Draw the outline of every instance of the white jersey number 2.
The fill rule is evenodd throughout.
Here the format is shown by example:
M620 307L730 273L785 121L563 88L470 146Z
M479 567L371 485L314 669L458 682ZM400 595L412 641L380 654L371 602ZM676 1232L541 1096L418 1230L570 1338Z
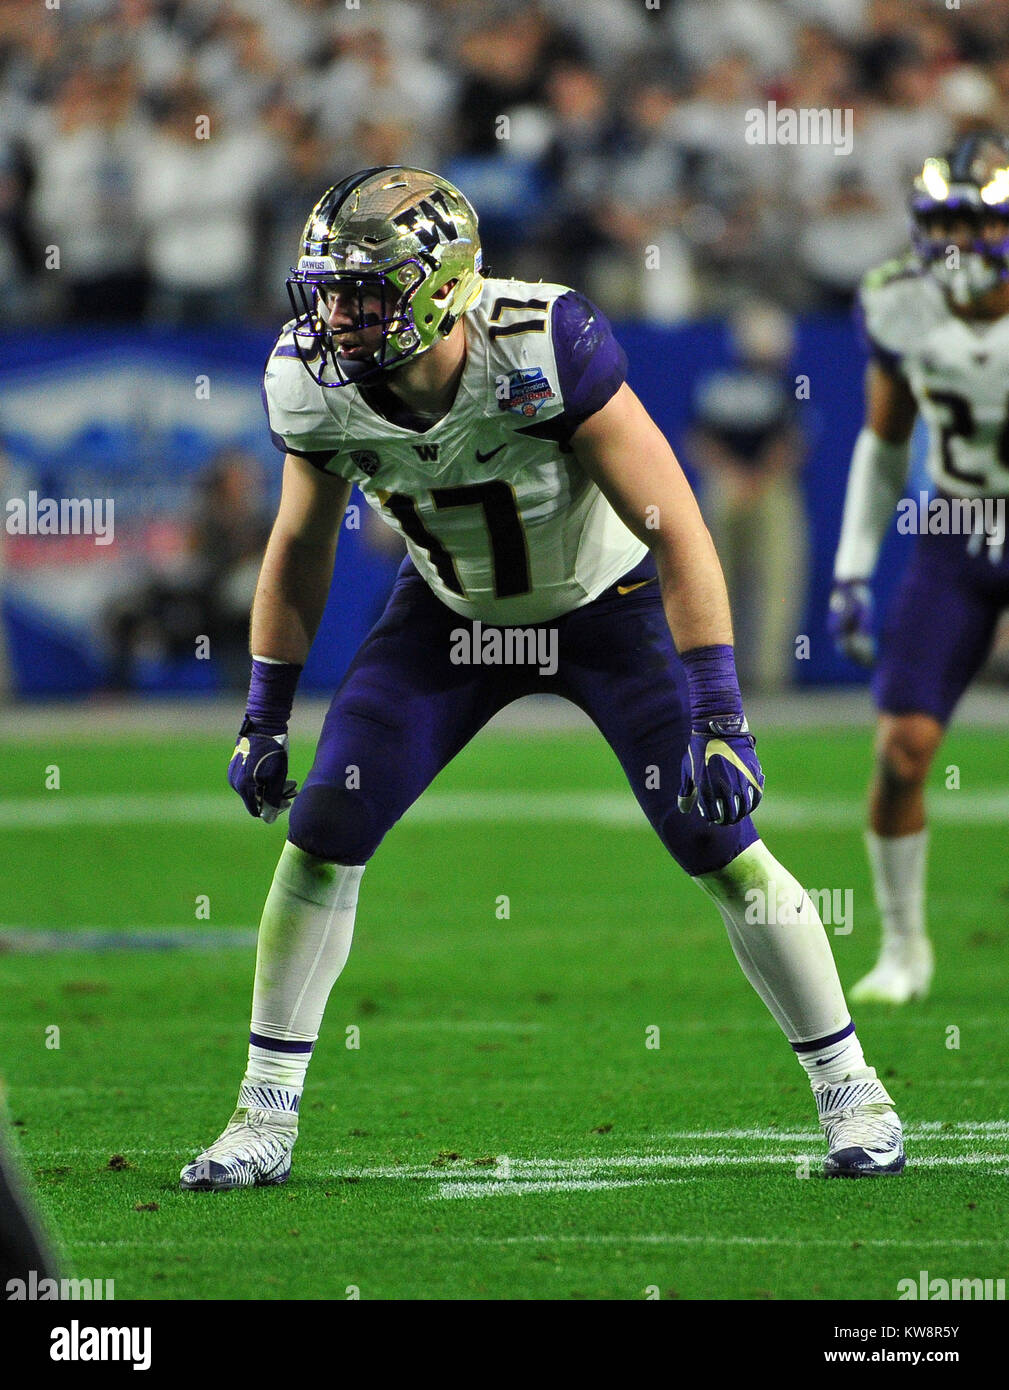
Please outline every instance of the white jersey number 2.
M928 400L938 406L943 407L949 412L947 419L940 423L940 450L943 470L952 478L977 487L987 487L989 483L988 473L961 468L957 463L951 441L959 437L969 444L975 443L976 424L970 400L957 392L929 389L925 393ZM1006 408L995 446L995 456L1002 468L1009 468L1009 399L1007 399Z

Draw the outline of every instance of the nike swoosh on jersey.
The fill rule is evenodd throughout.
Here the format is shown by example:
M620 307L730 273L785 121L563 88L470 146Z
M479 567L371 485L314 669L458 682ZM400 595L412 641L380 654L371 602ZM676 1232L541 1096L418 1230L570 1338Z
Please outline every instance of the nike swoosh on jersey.
M487 453L481 453L479 449L476 450L476 458L478 462L483 463L490 459L507 446L505 442Z
M650 578L627 586L617 585L617 591L620 596L625 595L652 582L655 577Z

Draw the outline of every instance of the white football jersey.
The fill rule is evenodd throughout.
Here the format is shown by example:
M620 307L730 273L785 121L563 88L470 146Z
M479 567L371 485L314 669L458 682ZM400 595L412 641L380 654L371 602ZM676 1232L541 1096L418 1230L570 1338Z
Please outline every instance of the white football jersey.
M592 600L642 560L648 548L627 529L565 442L574 424L606 402L622 381L625 361L602 317L587 302L561 285L494 279L486 280L480 300L464 317L468 356L454 405L446 416L422 432L386 418L364 399L375 394L376 381L328 389L313 380L298 357L289 323L267 362L264 385L270 427L278 446L309 457L316 466L357 483L370 506L403 537L415 565L437 596L458 614L493 624L518 625L549 621Z
M934 482L949 495L969 497L1009 495L1009 315L993 321L967 321L954 314L941 287L931 275L917 271L911 260L896 260L870 272L862 284L860 299L868 336L878 356L905 375L928 428L928 468Z

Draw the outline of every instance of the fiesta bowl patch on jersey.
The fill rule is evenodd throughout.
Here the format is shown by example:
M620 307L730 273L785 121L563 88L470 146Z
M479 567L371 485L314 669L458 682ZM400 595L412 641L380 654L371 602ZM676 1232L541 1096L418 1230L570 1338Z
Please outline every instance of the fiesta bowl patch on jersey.
M550 383L541 367L513 369L501 384L502 388L499 397L499 405L501 410L509 410L527 417L534 416L545 402L554 398L555 394Z

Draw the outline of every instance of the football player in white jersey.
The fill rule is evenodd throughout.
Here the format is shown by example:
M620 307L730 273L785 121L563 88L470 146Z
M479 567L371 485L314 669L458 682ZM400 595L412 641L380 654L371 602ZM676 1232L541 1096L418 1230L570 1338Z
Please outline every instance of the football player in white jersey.
M422 169L367 169L330 188L311 213L289 287L297 315L284 329L266 367L264 393L273 439L286 454L282 500L263 564L252 617L253 677L229 779L253 815L270 821L290 805L290 828L260 925L248 1065L235 1112L221 1137L182 1170L184 1190L277 1184L288 1177L304 1080L328 996L349 954L361 875L383 836L444 766L498 709L527 692L553 690L586 709L616 752L645 814L669 851L719 907L740 965L781 1028L809 1078L828 1143L827 1176L899 1174L904 1164L901 1126L886 1090L866 1063L842 994L826 935L809 896L761 843L750 817L764 785L736 682L728 605L719 563L688 485L666 441L625 382L626 359L600 311L565 286L482 278L476 213L457 188ZM327 714L311 772L299 793L287 778L287 725L298 679L328 596L337 537L353 482L409 551L384 613L358 652Z
M870 586L882 539L897 507L899 529L918 532L916 547L882 632L872 689L879 713L867 845L884 940L877 964L852 990L852 998L898 1004L927 994L934 969L925 916L926 828L924 784L953 708L989 654L998 617L1009 604L1009 560L1005 543L1006 498L1009 493L1009 140L980 132L966 137L946 157L926 159L912 195L913 251L868 274L860 291L860 304L872 355L867 374L867 411L853 454L831 597L830 626L840 648L863 665L874 662ZM907 481L910 435L919 411L928 426L928 468L937 492L933 500L902 497Z

